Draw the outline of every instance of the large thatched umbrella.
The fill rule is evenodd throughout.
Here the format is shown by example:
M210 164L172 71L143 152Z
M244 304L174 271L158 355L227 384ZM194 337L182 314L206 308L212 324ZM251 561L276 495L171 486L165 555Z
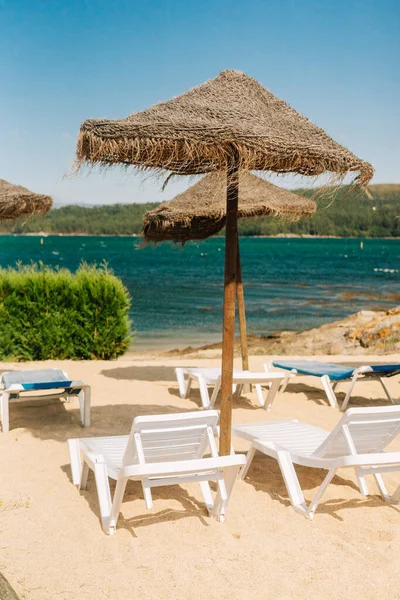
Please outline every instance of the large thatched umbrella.
M52 205L52 198L46 195L36 194L23 187L12 184L0 178L0 220L14 219L22 215L35 214L43 214L48 212Z
M350 172L357 173L356 182L364 187L373 176L373 167L330 138L327 134L259 84L256 80L236 71L224 71L217 77L169 101L160 103L120 120L90 119L82 124L78 140L77 153L78 164L86 162L108 166L117 163L168 171L175 174L186 175L223 171L227 172L227 194L224 302L221 402L221 431L220 452L228 455L230 448L236 274L239 171L264 170L279 173L293 172L309 176L331 173L342 176Z
M207 175L188 189L171 200L161 204L157 208L145 213L143 220L143 231L146 242L174 241L183 244L190 240L203 240L217 233L226 225L226 174L219 172L215 172ZM238 217L270 216L281 217L293 220L305 215L310 215L316 211L316 203L312 200L276 186L250 173L242 171L239 176L239 190ZM240 249L238 244L237 253L236 289L239 319L242 365L245 370L249 368L244 296L241 272Z

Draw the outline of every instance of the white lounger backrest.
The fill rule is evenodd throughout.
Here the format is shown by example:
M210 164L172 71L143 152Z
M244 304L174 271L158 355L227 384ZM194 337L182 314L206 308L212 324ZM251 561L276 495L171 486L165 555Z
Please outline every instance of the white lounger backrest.
M209 410L196 413L183 413L171 415L163 415L161 419L159 415L136 417L134 420L123 461L124 467L130 464L178 461L201 458L209 446L211 456L218 456L214 435L219 416L217 411Z
M331 433L316 451L313 456L328 458L352 454L366 454L380 452L400 433L400 407L395 405L390 407L354 408L348 409Z

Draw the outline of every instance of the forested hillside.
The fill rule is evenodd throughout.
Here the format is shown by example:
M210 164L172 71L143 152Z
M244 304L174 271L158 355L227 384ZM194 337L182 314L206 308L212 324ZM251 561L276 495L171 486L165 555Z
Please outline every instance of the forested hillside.
M336 190L333 197L329 190L320 194L313 190L296 190L297 193L309 196L316 195L318 210L312 217L293 222L286 221L270 217L245 219L240 221L240 235L276 235L285 233L324 236L355 237L400 237L400 184L378 184L368 186L373 198L369 199L365 194L359 190L345 186ZM20 219L13 222L0 222L0 233L29 233L38 232L71 234L76 233L95 235L128 235L141 232L142 217L145 211L155 207L156 203L140 204L107 205L90 208L72 205L54 209L45 216Z
M377 184L368 187L373 199L368 198L364 192L347 186L337 189L333 194L327 193L317 194L316 198L318 209L312 217L289 223L270 218L242 220L240 227L242 235L275 235L282 233L304 234L322 236L355 237L400 237L400 184ZM300 194L312 196L316 191L304 190L295 190Z

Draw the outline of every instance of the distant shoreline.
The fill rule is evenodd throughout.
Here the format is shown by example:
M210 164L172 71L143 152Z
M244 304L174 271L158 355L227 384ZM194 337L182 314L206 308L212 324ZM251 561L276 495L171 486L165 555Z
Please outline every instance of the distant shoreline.
M276 235L240 235L239 238L260 239L355 239L364 240L369 239L396 240L400 240L400 236L381 236L377 237L353 236L337 236L321 235L299 234L280 234ZM111 237L132 238L141 238L144 236L140 234L104 234L74 233L54 233L40 232L18 233L8 233L4 232L0 233L0 237L94 237L92 238L101 237L107 238ZM226 236L212 236L216 239L224 239ZM200 242L205 240L197 240Z

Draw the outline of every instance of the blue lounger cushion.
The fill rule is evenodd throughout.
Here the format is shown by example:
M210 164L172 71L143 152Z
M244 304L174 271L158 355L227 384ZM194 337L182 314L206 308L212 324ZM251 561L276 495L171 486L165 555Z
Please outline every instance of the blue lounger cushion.
M274 361L273 364L276 367L288 370L292 370L294 369L301 374L321 377L327 374L331 380L338 381L351 378L358 367L345 366L319 361L301 360L287 361ZM370 365L369 367L373 372L387 376L391 376L400 374L400 364L388 364L386 365Z
M400 364L388 364L386 365L370 365L370 368L375 372L379 373L384 374L387 376L391 376L395 375L400 374Z
M17 384L22 386L24 390L40 390L60 388L69 388L72 383L60 369L48 369L44 370L17 371L5 373L0 377L5 389L9 389L13 385Z
M288 370L292 370L294 369L300 374L316 376L321 377L327 374L331 380L338 381L347 379L351 377L357 367L349 367L320 361L302 360L296 360L290 361L274 361L273 364L276 367Z

